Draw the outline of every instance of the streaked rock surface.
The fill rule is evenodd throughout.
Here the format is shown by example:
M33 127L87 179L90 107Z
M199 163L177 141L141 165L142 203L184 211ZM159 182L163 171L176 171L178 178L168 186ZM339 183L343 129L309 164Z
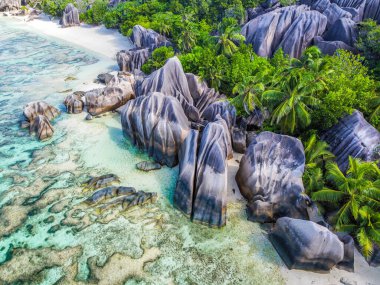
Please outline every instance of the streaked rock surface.
M80 24L79 16L79 12L77 8L71 3L69 3L65 8L60 23L63 26L61 27L79 26Z

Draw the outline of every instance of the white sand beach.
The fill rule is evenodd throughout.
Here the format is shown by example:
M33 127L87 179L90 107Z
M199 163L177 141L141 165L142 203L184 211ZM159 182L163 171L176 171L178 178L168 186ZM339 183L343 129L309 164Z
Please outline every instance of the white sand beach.
M84 24L78 27L66 28L61 28L57 20L51 21L48 16L43 16L38 19L28 22L23 18L18 18L20 22L24 22L26 27L30 27L37 32L60 39L100 54L108 58L114 59L116 54L119 50L131 48L133 46L129 38L122 35L116 30L111 30L107 29L103 26L92 26ZM322 274L298 270L288 270L286 266L282 264L281 269L281 273L287 284L296 285L312 285L353 284L360 285L373 285L380 284L380 268L374 268L369 266L361 255L356 250L355 255L355 273L352 273L334 268L330 273ZM235 181L235 177L242 155L235 154L233 159L229 161L229 175L228 180L229 189L235 189L235 193L229 191L228 196L229 203L239 203L246 204L239 191ZM96 87L96 85L90 85L86 88ZM351 283L344 283L341 281L346 281Z

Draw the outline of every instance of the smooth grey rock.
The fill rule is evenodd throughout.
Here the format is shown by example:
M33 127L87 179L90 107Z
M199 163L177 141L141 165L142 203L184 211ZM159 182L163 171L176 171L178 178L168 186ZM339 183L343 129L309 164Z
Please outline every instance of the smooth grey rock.
M108 84L114 77L114 75L110 73L102 73L97 76L98 81L103 84L108 85Z
M64 12L62 17L60 23L63 27L78 26L80 25L79 14L79 12L77 8L71 3L69 3L65 8Z
M357 285L357 282L354 280L350 280L344 277L343 277L341 278L340 279L340 283L346 285Z
M372 267L379 267L380 265L380 247L376 244L374 244L374 250L372 254L367 260L368 264Z
M246 119L246 127L248 131L251 131L256 130L262 128L264 121L268 119L270 116L269 112L266 110L262 110L256 107Z
M197 158L196 181L196 194L194 200L192 218L195 221L214 227L220 227L226 225L227 197L227 159L232 158L232 152L230 136L228 130L225 120L220 117L215 121L207 124L202 135Z
M323 38L327 41L341 41L345 43L350 46L353 46L356 41L357 38L356 23L352 20L348 18L341 18L335 22L331 27L323 36Z
M324 41L322 37L316 37L314 40L314 44L320 49L323 54L334 55L338 49L340 49L347 50L351 52L355 53L358 51L353 47L352 47L341 41Z
M231 105L229 101L218 101L209 105L205 110L202 115L203 118L208 121L211 122L215 121L217 119L218 115L226 121L229 131L235 125L236 119L236 111L235 106Z
M345 233L338 233L340 232L336 233L336 234L340 240L344 245L344 259L337 264L337 268L345 270L350 272L354 272L354 256L355 244L353 239L349 234Z
M349 115L341 119L338 124L337 124L331 128L322 135L321 139L325 141L330 145L330 149L335 156L335 160L342 171L346 170L348 166L348 157L351 156L355 158L359 158L365 161L373 161L379 157L380 133L364 119L363 115L358 111L354 111L352 115Z
M82 112L84 108L84 103L81 96L78 94L73 94L69 95L65 98L64 103L64 104L66 107L67 112L70 113L77 114Z
M102 175L97 177L93 177L86 181L82 186L86 189L91 190L95 190L104 187L109 186L116 182L120 183L120 180L118 176L114 174L105 174L107 175Z
M196 180L196 171L198 143L199 133L197 130L191 129L189 134L182 144L179 151L179 174L174 195L173 202L175 207L183 212L186 216L191 217L194 197L196 188L195 186Z
M352 14L346 11L337 5L338 4L332 3L334 4L330 4L327 9L323 11L323 13L327 18L328 22L327 27L328 30L338 19L342 18L345 18L352 19Z
M310 221L288 218L290 217L283 217L278 219L273 229L269 235L270 240L281 257L289 269L298 269L316 271L328 271L336 264L343 260L344 256L344 248L343 244L335 234L331 232L326 228Z
M144 162L137 163L136 166L137 169L147 172L154 170L156 170L161 169L161 165L158 163L153 162L149 161L142 161Z
M236 180L241 193L248 201L247 207L248 219L253 221L264 222L272 222L279 218L285 216L305 219L308 217L306 207L309 199L301 193L304 189L302 181L302 177L305 163L305 157L302 143L296 138L284 135L277 134L270 132L263 132L256 136L248 147L245 154L241 160L238 171L236 175Z
M148 48L138 48L140 49L123 50L117 53L116 57L119 68L121 71L125 71L134 72L137 68L137 70L141 70L141 68L145 62L149 59L150 55L150 52Z
M186 116L192 121L198 122L200 119L199 113L196 107L194 107L194 102L189 89L186 76L183 70L181 63L177 57L173 57L168 59L164 66L143 79L142 82L136 83L136 96L144 96L151 92L160 92L167 96L175 97L181 104Z
M135 25L133 28L131 38L132 41L137 48L147 48L151 50L153 50L158 47L163 46L171 45L171 43L163 36L156 32L151 29L146 29L143 27L139 25Z
M42 115L37 115L37 117L35 117L33 121L30 125L30 132L31 134L35 133L39 140L44 140L49 138L53 136L54 132L54 130L49 120L46 116Z
M0 12L7 11L17 10L21 8L21 4L19 0L0 0Z
M87 114L85 118L85 120L93 120L93 116L91 114Z
M172 167L178 164L178 155L179 149L190 131L190 124L179 102L175 97L167 96L161 93L155 92L148 95L138 97L134 100L130 100L122 109L121 114L121 121L124 133L131 139L134 144L147 151L150 156L157 162Z
M374 20L377 21L378 24L380 24L380 0L366 0L366 3L363 15L363 19L365 19L369 18Z
M233 128L231 136L232 140L233 150L238 153L244 154L246 150L246 131L239 128Z
M60 113L60 111L56 108L50 105L43 101L35 101L37 102L32 102L27 104L24 108L24 112L23 113L28 122L32 123L34 120L38 115L42 115L44 116L50 121L57 117Z

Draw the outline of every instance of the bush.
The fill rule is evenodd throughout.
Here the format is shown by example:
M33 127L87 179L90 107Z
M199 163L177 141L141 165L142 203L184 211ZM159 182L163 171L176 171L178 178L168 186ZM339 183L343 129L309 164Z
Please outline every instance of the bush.
M92 7L85 12L80 15L81 20L89 24L99 24L103 23L104 17L106 13L108 10L108 1L104 0L97 0L90 6Z
M66 7L69 3L73 3L74 5L76 4L71 1L73 0L42 0L41 5L41 7L44 12L45 13L55 17L61 17L63 14L63 12Z
M162 67L168 59L174 56L174 51L172 47L168 47L164 46L158 48L153 51L151 56L147 62L142 66L142 71L148 74Z

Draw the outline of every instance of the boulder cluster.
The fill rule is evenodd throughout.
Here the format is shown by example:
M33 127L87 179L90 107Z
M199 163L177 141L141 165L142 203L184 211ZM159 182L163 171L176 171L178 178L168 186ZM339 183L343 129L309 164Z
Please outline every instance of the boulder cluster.
M20 9L21 7L21 2L18 0L0 0L0 12L6 12Z
M243 27L241 33L246 37L246 42L252 44L255 51L258 55L268 57L272 56L275 52L281 48L285 53L292 57L299 58L307 47L313 44L319 47L323 53L332 54L338 49L343 49L355 51L354 45L357 38L357 34L356 27L357 23L365 19L370 18L380 23L380 4L379 0L358 0L354 1L350 0L301 0L298 5L282 7L278 1L270 1L268 0L258 7L247 11L249 20Z
M60 23L63 27L80 26L79 11L72 3L69 3L65 8L63 14L63 15L60 21Z

